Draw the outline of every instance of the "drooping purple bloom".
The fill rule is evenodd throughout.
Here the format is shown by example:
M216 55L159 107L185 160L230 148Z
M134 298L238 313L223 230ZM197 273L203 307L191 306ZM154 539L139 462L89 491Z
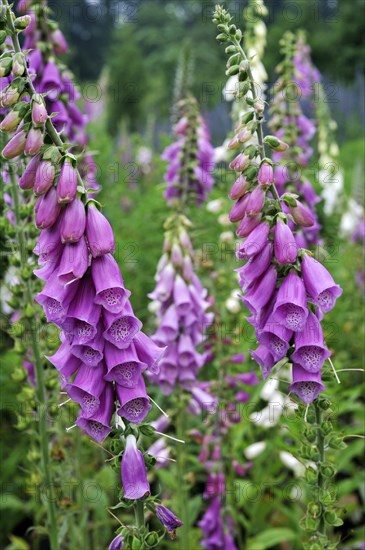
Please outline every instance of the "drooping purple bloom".
M82 202L79 198L75 198L65 209L60 230L62 243L77 243L84 235L86 224L86 219L85 208Z
M43 229L51 227L57 220L61 212L61 206L58 202L56 189L52 186L45 195L41 195L38 200L36 206L36 225L39 229Z
M305 286L308 293L316 304L325 312L330 311L334 306L338 297L341 296L343 291L340 286L336 284L331 275L323 265L312 257L304 253L301 264L302 274Z
M318 395L322 391L326 389L321 380L321 376L320 372L314 373L307 370L296 364L293 364L293 383L288 387L289 391L295 392L305 403L310 404Z
M79 279L81 279L86 272L89 264L89 255L87 246L84 236L79 241L73 244L66 244L63 248L63 252L58 271L58 275L59 281L63 284L68 285Z
M269 302L275 290L277 278L277 273L274 266L270 266L264 274L253 283L252 286L248 288L245 295L242 300L245 305L253 314L257 315L259 311Z
M291 357L294 362L304 368L309 372L316 373L320 371L324 362L331 354L325 346L322 328L318 318L310 311L305 326L301 332L296 333L295 338L295 350Z
M161 523L170 533L174 534L177 528L183 525L183 522L170 510L164 506L159 503L156 507L156 514L158 518Z
M104 392L105 386L104 375L106 371L104 363L100 363L97 368L84 365L80 367L73 382L66 386L66 390L71 399L81 406L81 413L84 418L91 418L96 412L100 405L100 395Z
M139 358L134 344L132 342L128 348L122 349L121 350L106 342L104 352L108 371L105 376L105 380L110 381L114 381L120 385L129 388L136 387L140 381L142 372L148 367Z
M87 343L94 339L97 333L97 326L99 322L101 314L101 306L94 303L93 299L95 295L95 289L90 276L84 278L78 287L77 294L68 308L67 317L62 327L66 336L73 345L82 345Z
M146 391L144 380L141 375L137 383L134 387L127 387L116 384L116 391L120 405L118 412L119 415L136 424L141 423L145 418L151 407Z
M88 205L87 215L86 232L89 246L93 257L95 258L104 254L113 253L115 249L115 245L113 231L110 224L103 214L98 209L95 204L91 202Z
M90 437L100 443L102 442L111 431L111 427L110 426L112 417L114 410L114 393L113 388L110 384L106 384L104 390L99 397L100 403L98 409L89 417L85 417L82 412L76 421L76 425Z
M125 498L135 500L144 498L150 494L150 488L147 477L145 462L142 454L137 447L137 442L134 435L128 435L126 439L125 449L123 455L121 465L121 476Z
M296 262L298 247L293 234L289 226L281 220L278 220L275 227L274 240L274 251L276 260L282 265Z
M259 343L264 345L270 352L276 362L283 358L289 348L289 343L293 333L282 325L281 319L272 314L271 314L262 331L258 334Z
M96 291L94 301L99 304L112 313L116 314L121 313L127 300L130 296L130 291L125 289L123 280L117 263L111 254L104 254L94 259L92 263L92 276Z
M136 318L128 301L127 301L122 312L115 314L112 313L107 310L104 310L104 327L105 329L103 335L105 339L120 349L127 347L142 327L140 320Z
M32 158L19 180L19 187L24 190L33 188L35 184L36 174L40 161L40 155L37 155Z
M306 295L306 291L302 279L292 270L284 279L279 289L273 311L278 321L282 323L287 329L296 332L303 330L308 314Z
M241 260L244 259L250 259L261 251L268 242L269 226L265 221L257 226L245 240L243 243L241 243L237 252L237 258Z
M70 203L74 200L76 196L77 186L77 173L70 160L67 157L63 164L58 178L57 185L57 192L58 202L62 204Z
M117 535L111 542L108 547L108 550L122 550L123 548L123 539L122 535Z

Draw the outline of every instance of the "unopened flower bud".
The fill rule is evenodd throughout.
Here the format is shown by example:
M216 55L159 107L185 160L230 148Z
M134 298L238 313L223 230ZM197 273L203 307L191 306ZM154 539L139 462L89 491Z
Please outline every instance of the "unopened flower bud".
M1 45L5 42L7 35L6 31L2 30L0 32L0 45Z
M12 70L11 72L13 77L22 76L25 70L25 61L24 54L19 52L14 55L13 60Z
M269 135L264 138L264 143L268 145L274 150L277 151L284 151L288 149L289 145L284 142L276 137L274 136Z
M271 163L264 161L261 165L258 174L258 181L260 185L264 187L272 185L274 181L274 176L273 167Z
M24 149L26 141L26 133L22 130L16 134L7 144L4 148L2 152L3 157L7 159L12 159L24 152Z
M314 224L315 220L313 215L309 208L304 205L298 201L296 207L289 207L290 212L295 222L296 223L304 227L310 227Z
M31 18L29 15L25 15L19 17L14 20L14 27L18 30L23 30L27 28L31 22Z
M9 55L9 57L5 57L1 59L0 60L0 77L8 76L10 74L12 66L12 59Z
M32 106L32 122L35 127L42 126L44 125L47 119L48 115L47 110L44 103L42 98L39 96L34 96Z
M24 151L26 155L32 156L38 153L43 144L43 134L41 130L36 128L31 128L27 136Z
M61 30L59 29L55 29L51 34L51 41L54 47L56 54L61 55L67 52L68 50L68 45L66 40Z

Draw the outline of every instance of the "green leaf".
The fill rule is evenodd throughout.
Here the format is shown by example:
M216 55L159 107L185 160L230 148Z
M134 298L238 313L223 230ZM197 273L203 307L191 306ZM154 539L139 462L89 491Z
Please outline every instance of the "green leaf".
M283 542L287 542L295 539L296 535L292 530L285 528L273 528L262 532L254 538L248 539L247 544L247 548L253 548L256 550L265 550L271 548L276 545Z

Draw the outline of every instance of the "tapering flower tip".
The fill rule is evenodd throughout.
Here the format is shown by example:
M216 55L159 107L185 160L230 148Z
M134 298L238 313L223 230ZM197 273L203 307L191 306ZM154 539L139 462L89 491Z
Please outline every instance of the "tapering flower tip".
M133 341L139 358L141 362L148 365L148 371L154 374L159 374L159 363L166 351L166 347L161 347L157 345L153 341L153 340L141 331L135 336Z
M274 266L270 266L264 274L249 288L244 297L243 300L244 305L256 316L262 308L267 304L274 294L277 278L277 273Z
M295 350L291 357L292 361L299 365L311 373L316 373L320 371L324 362L331 354L324 344L324 339L321 325L316 315L311 312L310 311L303 331L295 334Z
M302 331L304 328L308 314L306 292L304 284L301 278L292 270L284 279L279 289L274 307L274 312L278 321L281 323L288 329L295 332Z
M90 202L88 205L86 228L86 233L90 249L93 257L95 258L104 254L113 253L115 249L115 242L112 228L109 222L105 217L98 209L94 203Z
M179 332L179 320L177 312L174 304L171 304L164 314L161 322L157 332L154 339L162 343L167 343L174 340L178 336Z
M66 158L63 164L58 178L57 185L57 190L58 202L64 204L68 203L74 200L76 196L77 188L77 173L70 160Z
M38 96L38 97L34 98L32 104L32 122L34 127L43 127L47 119L48 115L47 110L42 98Z
M151 408L144 381L143 376L140 376L138 383L132 388L128 388L117 384L116 389L120 407L118 410L118 414L133 423L138 424L144 420Z
M111 542L109 546L108 545L108 550L122 550L123 548L123 539L122 535L117 535Z
M182 367L188 367L194 365L196 361L196 352L195 347L190 335L181 333L178 342L178 348L177 346L178 351L179 361Z
M239 284L243 291L252 283L256 281L269 268L272 258L272 244L268 241L260 253L250 259L245 265L240 268L236 270L239 275Z
M175 279L175 270L171 263L167 263L157 275L157 284L154 290L148 295L152 300L156 300L164 302L168 300L173 290Z
M51 248L46 255L46 260L39 263L42 267L33 271L34 274L39 278L45 281L47 281L54 272L58 266L63 250L62 244L59 242L56 246Z
M161 523L168 531L170 534L174 535L177 528L182 526L183 522L170 510L164 506L159 503L156 507L156 514L158 518Z
M89 341L85 344L73 344L71 348L71 352L77 357L86 365L93 367L98 367L99 363L103 360L104 341L102 333L102 329L100 325L97 328L97 332L93 339Z
M101 362L97 368L84 365L80 367L73 382L66 386L66 390L70 398L81 406L82 413L81 413L84 418L91 418L96 412L100 405L100 396L104 390L106 384L103 377L106 371L105 367Z
M250 162L250 158L246 155L243 153L241 153L234 158L229 165L230 168L237 172L241 172L247 168L249 166Z
M297 394L302 401L307 404L311 403L316 399L320 392L325 390L327 388L322 384L320 372L314 373L310 373L305 369L298 365L294 363L292 368L293 378L293 383L289 386L288 390L293 392Z
M79 285L77 294L69 307L66 321L63 328L65 334L73 345L80 345L85 344L94 339L97 332L97 327L101 313L101 306L94 303L95 289L90 276L83 279Z
M197 403L198 403L202 410L210 411L211 412L215 412L217 408L218 404L218 400L216 397L199 387L194 387L191 391L193 397Z
M36 301L43 306L45 315L48 322L52 322L58 326L61 326L66 317L69 305L73 299L79 285L75 283L66 287L59 282L58 275L58 270L55 270L46 283L42 291L35 298Z
M237 229L236 233L238 237L248 237L253 230L258 226L261 221L261 214L257 214L255 215L245 215L241 221Z
M236 180L231 189L229 194L229 198L232 200L237 200L243 196L246 192L248 190L249 184L248 180L242 175L240 175Z
M33 158L32 158L19 180L19 187L24 190L33 188L35 184L36 177L36 173L40 162L40 155L37 155Z
M246 215L253 216L261 212L264 205L265 199L265 191L260 186L256 186L250 195L247 203L246 210Z
M140 380L142 372L147 368L146 364L140 361L135 347L132 342L129 347L121 350L107 342L104 349L105 359L108 371L104 379L110 382L115 381L120 385L129 388L135 387Z
M316 304L320 307L323 312L329 312L335 305L336 299L342 295L343 291L341 287L337 285L328 271L322 264L307 254L304 254L302 260L301 269L302 267L302 274L305 286L308 293Z
M37 128L31 128L28 132L24 149L24 153L27 155L32 156L39 152L43 144L43 133L41 129Z
M241 197L239 198L232 208L229 213L229 220L233 223L234 223L241 220L244 216L246 212L247 205L249 201L250 195L250 193L246 193Z
M3 149L2 154L5 159L10 159L14 158L18 156L24 152L26 141L26 134L24 130L20 130L10 140Z
M39 229L43 229L51 227L57 220L61 212L61 206L58 202L57 197L57 193L55 188L51 187L46 194L40 196L36 204L37 211L36 212L36 225Z
M188 287L183 279L180 275L177 275L175 279L173 290L173 297L176 310L177 314L183 316L187 314L191 307L191 298Z
M142 324L139 319L136 318L132 310L129 305L129 308L126 307L120 314L113 314L107 310L104 310L104 325L105 329L103 334L104 338L120 349L127 347L140 330L142 328ZM126 302L126 306L128 306L129 302Z
M268 241L269 230L269 226L266 222L262 222L255 228L240 246L237 252L237 258L240 260L249 259L261 252L264 247Z
M47 93L47 98L51 101L56 101L63 87L62 81L59 70L55 63L53 61L49 61L45 67L43 71L43 75L42 80L40 84L40 88L42 93Z
M22 119L22 117L20 111L18 110L13 109L7 114L1 122L0 125L0 130L4 131L5 132L10 132L15 131L19 124Z
M68 45L66 40L61 30L59 29L55 29L51 34L51 41L57 55L61 55L68 52Z
M59 281L64 285L68 285L77 280L82 278L88 268L89 260L89 255L87 246L84 236L76 244L66 244L63 249L62 257L59 265L58 274Z
M177 243L172 244L171 255L171 260L173 265L177 266L181 266L183 263L183 256L182 251L180 247Z
M268 319L263 329L258 336L259 343L265 346L270 351L276 363L283 358L289 348L289 342L293 333L282 325L281 321L276 318L272 313Z
M125 451L124 451L121 463L121 476L123 487L124 497L131 500L135 500L144 498L150 495L150 487L147 478L146 466L143 455L137 447L137 442L134 435L128 435L126 439Z
M275 257L279 264L283 265L293 263L296 261L297 257L298 247L296 241L292 232L288 225L282 220L278 219L275 227L274 240L274 251Z
M261 165L259 169L258 176L258 181L261 186L266 187L271 186L274 182L274 173L272 164L264 161Z
M75 198L70 204L68 204L64 212L60 230L61 238L62 243L67 244L78 242L83 236L86 228L86 215L84 205L79 198Z
M94 300L96 304L99 304L112 313L116 314L121 313L127 300L130 296L130 291L125 288L121 273L118 265L112 255L108 253L97 258L93 259L91 266L92 272L92 277L94 282L96 293Z
M35 176L34 191L36 195L41 195L47 192L51 187L53 183L55 175L55 168L51 161L46 160L42 160L39 164Z
M112 384L107 384L99 398L100 403L98 408L95 413L93 413L91 417L86 418L82 412L76 421L76 425L85 432L88 436L101 443L111 431L110 425L114 410L114 390Z
M59 348L55 354L51 356L45 356L55 367L58 370L60 378L61 388L64 389L71 378L81 365L81 361L77 358L71 353L71 347L67 341L61 343Z
M315 219L313 214L308 207L304 205L297 200L296 201L297 203L295 207L290 206L289 209L292 216L295 222L303 227L310 227L314 225Z

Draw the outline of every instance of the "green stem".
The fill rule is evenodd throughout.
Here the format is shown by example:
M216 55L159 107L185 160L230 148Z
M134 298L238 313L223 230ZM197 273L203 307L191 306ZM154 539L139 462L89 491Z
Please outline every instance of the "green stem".
M50 542L52 550L59 550L58 541L55 498L55 494L51 476L49 456L49 435L47 430L46 401L46 394L41 353L39 343L39 336L37 328L37 322L36 317L32 316L26 319L26 321L30 336L36 375L37 391L38 422L44 481L45 481L48 492L46 499L46 504ZM10 173L14 213L16 224L17 236L20 253L21 270L26 270L27 266L27 255L26 244L24 236L24 229L21 222L18 186L13 169L10 168ZM33 306L33 293L30 279L27 278L24 282L25 286L24 297L27 304Z
M136 524L139 531L145 527L144 505L144 504L142 500L137 500L135 504L135 512Z
M179 513L180 517L183 522L183 526L179 530L180 547L179 550L190 550L189 541L189 525L188 508L187 495L186 480L184 479L186 466L186 461L185 444L182 444L177 457L178 494ZM185 440L186 435L185 430L185 411L180 407L177 413L176 421L177 437L182 440ZM180 400L182 396L180 391Z
M320 495L321 491L324 487L324 480L323 476L321 472L321 467L324 461L325 456L324 445L324 436L322 430L322 411L315 399L314 404L315 413L317 432L317 446L319 454L318 468L317 489L317 496L318 502ZM326 529L323 510L322 509L320 519L320 523L318 529L319 533L325 536L326 534ZM319 504L321 506L320 501Z

